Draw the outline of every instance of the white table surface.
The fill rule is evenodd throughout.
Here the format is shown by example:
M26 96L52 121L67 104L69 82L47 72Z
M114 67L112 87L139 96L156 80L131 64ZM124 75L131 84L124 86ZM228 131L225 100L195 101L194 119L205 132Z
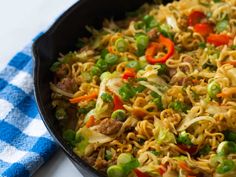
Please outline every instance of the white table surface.
M44 30L48 28L48 25L52 23L62 12L76 2L78 0L0 0L0 65L0 70L4 67L11 58L36 36L39 32ZM54 155L51 160L44 164L32 177L66 177L64 176L73 177L83 177L60 149Z

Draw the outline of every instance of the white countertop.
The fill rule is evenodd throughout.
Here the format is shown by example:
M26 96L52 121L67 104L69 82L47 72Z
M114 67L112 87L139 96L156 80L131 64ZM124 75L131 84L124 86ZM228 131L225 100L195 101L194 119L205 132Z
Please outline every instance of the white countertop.
M76 2L78 0L32 0L19 0L21 1L13 0L0 0L0 21L1 25L0 32L0 70L4 67L10 59L28 43L40 32L45 30L62 12ZM70 161L61 150L58 150L51 159L38 170L32 177L66 177L64 176L73 177L83 177L81 175Z

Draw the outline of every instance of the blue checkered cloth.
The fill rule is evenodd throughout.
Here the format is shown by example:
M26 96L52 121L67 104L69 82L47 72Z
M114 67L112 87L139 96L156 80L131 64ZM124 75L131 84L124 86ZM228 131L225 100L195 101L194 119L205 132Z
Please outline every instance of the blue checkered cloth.
M32 74L33 68L33 63L31 51L32 42L27 47L13 57L5 68L0 73L0 176L7 177L27 177L32 175L43 163L47 161L57 148L57 146L48 133L39 115L33 94L33 78Z

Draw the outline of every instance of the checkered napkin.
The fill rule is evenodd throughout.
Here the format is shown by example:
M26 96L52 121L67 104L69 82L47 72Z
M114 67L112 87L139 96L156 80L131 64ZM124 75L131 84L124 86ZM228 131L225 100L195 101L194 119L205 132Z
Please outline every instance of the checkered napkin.
M30 176L53 154L57 147L55 143L48 133L39 115L33 94L33 79L32 75L33 67L33 63L31 51L31 44L13 57L5 68L0 73L0 176L5 177L26 177Z

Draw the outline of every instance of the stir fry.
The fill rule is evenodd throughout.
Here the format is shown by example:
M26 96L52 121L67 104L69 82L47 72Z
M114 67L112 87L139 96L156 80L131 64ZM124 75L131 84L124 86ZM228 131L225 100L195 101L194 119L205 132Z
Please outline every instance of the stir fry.
M136 11L128 13L126 19L119 21L105 20L102 29L98 30L87 26L87 30L91 32L91 37L83 37L79 39L77 45L78 49L67 54L61 55L51 68L54 78L50 85L52 92L52 105L55 111L55 117L61 125L63 137L77 155L100 172L109 177L225 177L236 177L236 32L236 0L180 0L166 5L150 4L145 4Z

